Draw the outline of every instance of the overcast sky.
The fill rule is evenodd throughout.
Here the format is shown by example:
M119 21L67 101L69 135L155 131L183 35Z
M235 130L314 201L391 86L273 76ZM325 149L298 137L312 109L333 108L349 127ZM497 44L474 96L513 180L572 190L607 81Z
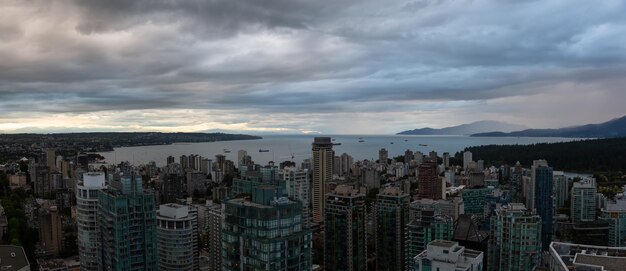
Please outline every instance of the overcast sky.
M1 0L0 8L0 132L115 131L201 131L214 129L295 133L390 133L427 126L442 127L482 120L498 120L540 128L602 122L626 114L626 0L500 0L420 0L416 1L348 0L317 1L307 0L109 0L105 1L35 0Z

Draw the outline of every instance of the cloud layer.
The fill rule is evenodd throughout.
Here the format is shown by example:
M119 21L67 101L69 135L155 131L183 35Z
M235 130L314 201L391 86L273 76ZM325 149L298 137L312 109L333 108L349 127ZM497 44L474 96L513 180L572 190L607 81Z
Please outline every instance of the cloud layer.
M569 0L531 1L441 0L401 1L216 0L212 1L128 0L93 1L77 0L7 0L0 3L0 92L0 131L127 130L194 131L216 129L252 131L346 133L387 133L424 126L438 127L485 119L495 119L539 127L562 126L602 121L626 114L626 94L624 90L626 69L626 2L617 0L597 1Z

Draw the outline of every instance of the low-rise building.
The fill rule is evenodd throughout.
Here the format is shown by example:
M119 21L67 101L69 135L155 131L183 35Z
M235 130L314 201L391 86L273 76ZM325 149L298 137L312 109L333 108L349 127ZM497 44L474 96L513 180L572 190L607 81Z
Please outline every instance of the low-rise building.
M414 271L446 270L463 271L483 271L483 252L472 250L459 245L458 242L443 240L434 240L428 244L427 249L425 250L414 258Z

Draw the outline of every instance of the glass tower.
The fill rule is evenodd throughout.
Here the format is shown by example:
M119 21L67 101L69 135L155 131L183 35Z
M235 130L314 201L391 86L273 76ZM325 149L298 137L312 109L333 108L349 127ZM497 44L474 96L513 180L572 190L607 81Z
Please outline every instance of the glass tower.
M402 192L398 187L389 187L384 190L378 195L376 205L376 244L377 266L376 270L404 270L406 249L404 245L406 236L406 225L409 221L409 215L410 195Z
M99 204L98 217L101 241L99 264L102 270L158 270L157 261L156 218L155 194L144 192L142 185L142 179L140 175L120 176L118 180L112 181L109 188L101 191L98 198Z
M496 209L496 214L491 217L491 222L488 258L488 270L493 271L501 270L518 271L533 270L534 267L541 263L541 217L528 212L524 204L518 203L511 203L507 205L498 205Z
M307 270L311 270L312 266L311 254L312 250L312 239L311 232L302 226L302 206L300 202L292 201L285 197L279 196L280 188L270 185L260 185L252 188L252 197L231 199L225 202L224 217L221 239L222 247L221 270Z
M324 261L326 270L344 270L349 271L366 270L367 254L366 231L366 216L364 194L350 186L344 185L340 185L335 188L335 191L326 195L326 200L324 241Z

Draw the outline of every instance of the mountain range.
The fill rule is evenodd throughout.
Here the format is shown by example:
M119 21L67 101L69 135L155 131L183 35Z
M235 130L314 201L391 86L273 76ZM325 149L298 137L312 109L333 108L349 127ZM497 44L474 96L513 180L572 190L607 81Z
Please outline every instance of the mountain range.
M470 135L480 133L496 131L509 132L516 131L527 128L526 126L506 123L497 121L486 120L472 123L438 129L432 128L423 128L404 131L397 134L402 135Z
M556 129L529 129L512 132L506 132L502 131L496 132L489 132L477 133L470 135L477 137L567 137L590 138L605 138L626 137L626 116L625 116L602 123L568 127Z

